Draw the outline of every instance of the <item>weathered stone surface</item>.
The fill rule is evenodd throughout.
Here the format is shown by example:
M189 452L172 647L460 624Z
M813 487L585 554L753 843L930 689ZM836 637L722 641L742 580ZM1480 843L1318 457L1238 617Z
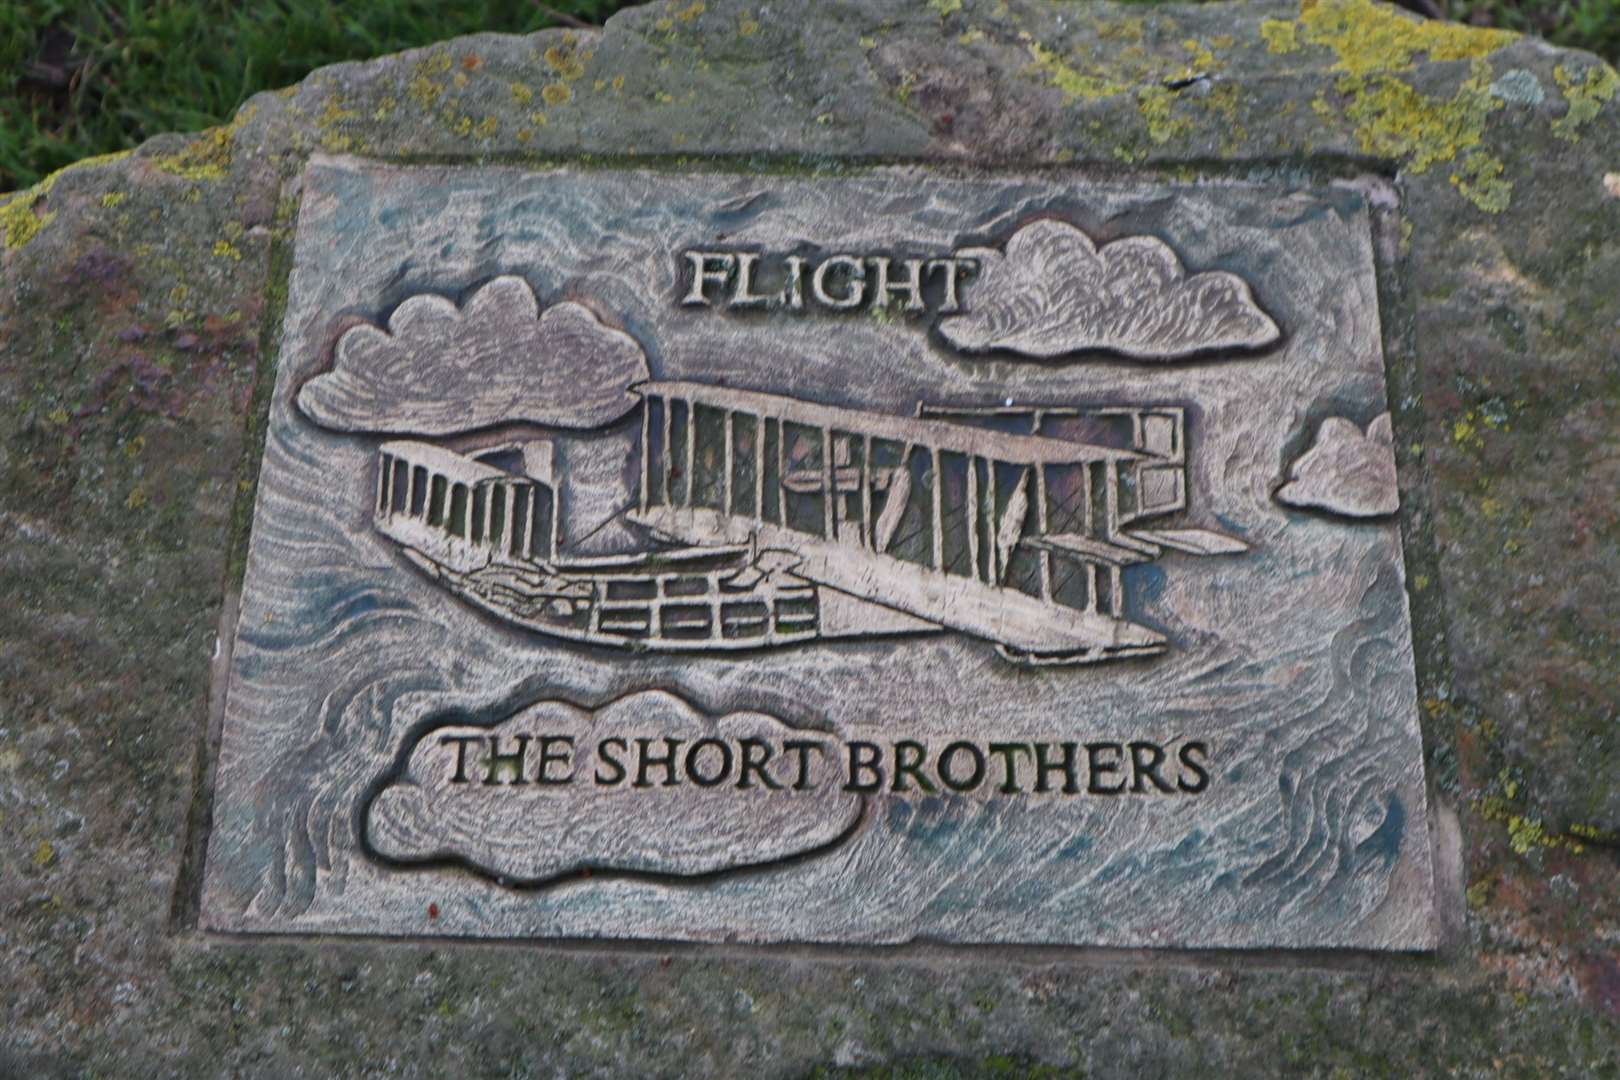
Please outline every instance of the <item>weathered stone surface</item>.
M715 0L626 11L601 34L484 37L319 73L289 93L257 97L229 127L66 170L36 190L0 199L0 594L0 859L2 1070L27 1075L381 1073L497 1075L624 1070L653 1060L669 1074L767 1068L785 1074L894 1064L917 1075L1005 1072L1023 1062L1111 1076L1188 1069L1587 1076L1617 1069L1620 785L1617 466L1620 118L1612 71L1590 57L1479 31L1423 24L1370 3L1142 8L1027 2L817 4L790 17L754 4ZM633 156L655 165L718 154L734 168L837 171L843 159L1064 164L1101 175L1289 181L1382 171L1398 188L1383 311L1423 712L1451 937L1433 961L1207 955L1173 965L1132 954L755 952L518 950L232 942L197 934L195 906L207 804L209 660L238 579L300 169L314 148L395 160L539 162L574 155Z

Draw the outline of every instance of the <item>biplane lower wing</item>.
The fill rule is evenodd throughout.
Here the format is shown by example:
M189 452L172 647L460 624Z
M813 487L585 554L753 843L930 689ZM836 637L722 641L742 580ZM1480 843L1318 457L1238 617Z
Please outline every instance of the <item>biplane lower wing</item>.
M792 572L827 588L1022 652L1037 654L1137 651L1164 646L1165 638L1151 629L1107 615L1043 601L1010 588L998 588L972 578L945 573L851 545L837 543L765 522L731 516L706 508L655 506L631 513L629 519L672 541L693 544L757 542L761 548L790 549L799 559Z

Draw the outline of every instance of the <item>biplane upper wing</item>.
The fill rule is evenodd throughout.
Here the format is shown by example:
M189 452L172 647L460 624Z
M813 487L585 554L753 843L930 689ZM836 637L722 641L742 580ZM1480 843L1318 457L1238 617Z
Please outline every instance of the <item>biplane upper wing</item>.
M746 543L794 554L793 574L868 606L844 604L853 633L893 630L896 617L914 628L944 627L1037 655L1153 650L1166 642L1162 635L1110 611L1055 602L1048 587L1037 596L1004 582L1013 552L1032 538L1023 534L1026 516L1039 522L1045 512L1040 474L1049 465L1115 470L1145 456L1134 450L1017 434L928 418L865 412L764 393L694 383L664 382L638 386L644 400L641 498L629 518L671 541L696 545ZM919 514L931 517L932 553L898 558L893 543L902 504L915 497ZM913 490L909 470L913 454L923 455L938 475L943 456L958 462L961 488L945 507L942 482L928 481L926 492ZM782 507L790 494L815 498L815 513L791 522ZM956 559L944 554L940 538L950 528L965 538L966 552ZM997 495L994 484L998 465L1020 477ZM894 450L888 463L878 461L873 448L885 442Z

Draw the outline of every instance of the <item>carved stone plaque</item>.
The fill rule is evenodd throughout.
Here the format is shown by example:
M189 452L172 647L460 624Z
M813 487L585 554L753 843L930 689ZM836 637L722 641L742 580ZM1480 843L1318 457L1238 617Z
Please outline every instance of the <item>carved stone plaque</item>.
M1435 942L1427 817L1369 207L1357 188L1102 185L1058 173L964 178L895 168L801 177L586 169L402 168L327 158L308 171L228 687L204 892L204 924L215 930L877 943L908 942L1425 949Z

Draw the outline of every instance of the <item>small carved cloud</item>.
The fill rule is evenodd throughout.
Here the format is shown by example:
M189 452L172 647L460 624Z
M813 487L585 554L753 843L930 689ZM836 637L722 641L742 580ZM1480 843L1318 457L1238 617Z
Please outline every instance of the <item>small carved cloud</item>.
M1039 219L1015 231L1002 252L991 248L962 249L956 255L979 260L979 272L966 301L968 312L941 320L939 331L956 348L970 352L1006 350L1041 359L1100 349L1140 360L1169 361L1207 350L1260 348L1279 340L1279 328L1257 305L1246 282L1231 273L1214 271L1187 276L1176 254L1158 239L1142 236L1120 239L1098 249L1083 231L1061 220Z
M446 726L427 731L408 749L403 770L377 794L365 811L366 836L373 852L396 862L458 861L510 884L540 884L588 870L688 876L766 864L827 849L852 833L863 813L863 796L844 791L834 739L795 729L763 714L739 712L712 719L667 691L649 691L627 696L593 712L557 700L538 703L494 727ZM521 745L522 762L492 763L491 753L517 754Z
M1287 482L1275 493L1278 502L1297 507L1319 509L1349 517L1366 518L1386 516L1398 510L1399 502L1390 413L1384 413L1370 423L1365 433L1353 422L1334 416L1322 422L1314 444L1291 465Z
M624 416L637 402L628 387L649 377L644 351L630 335L603 324L589 309L575 302L557 303L541 313L532 290L522 278L503 275L476 289L461 308L441 296L425 294L406 299L390 316L386 330L367 323L344 332L336 344L333 369L306 382L298 397L299 408L315 423L334 430L447 435L513 421L576 429L598 427Z

